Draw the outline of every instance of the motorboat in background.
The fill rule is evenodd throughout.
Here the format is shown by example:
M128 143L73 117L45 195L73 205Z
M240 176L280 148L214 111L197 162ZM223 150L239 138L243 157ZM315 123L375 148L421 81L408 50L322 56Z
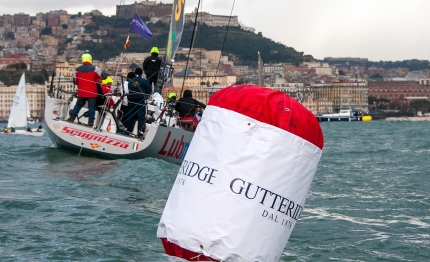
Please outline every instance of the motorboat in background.
M362 113L358 111L354 111L349 109L345 110L342 110L338 113L327 114L323 114L316 117L319 122L324 122L343 121L362 121L362 117L363 117Z

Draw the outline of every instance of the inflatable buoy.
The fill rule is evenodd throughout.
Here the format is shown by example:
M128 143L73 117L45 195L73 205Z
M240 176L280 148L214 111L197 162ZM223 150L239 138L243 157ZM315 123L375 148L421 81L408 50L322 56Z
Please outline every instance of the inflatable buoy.
M369 116L364 116L362 117L362 121L372 121L372 116L368 115Z
M312 113L296 101L283 93L266 88L252 85L235 85L223 89L212 95L181 166L167 202L158 227L157 236L162 239L166 254L183 258L190 261L278 261L293 229L303 210L307 194L315 174L323 146L323 135L318 121Z

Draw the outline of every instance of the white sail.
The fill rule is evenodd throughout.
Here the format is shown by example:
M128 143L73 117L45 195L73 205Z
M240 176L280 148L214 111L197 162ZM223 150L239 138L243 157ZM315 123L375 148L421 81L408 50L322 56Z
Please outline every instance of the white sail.
M7 127L9 128L13 126L16 127L26 127L27 125L27 102L25 84L25 74L23 73L19 82L17 90L12 104L9 118Z

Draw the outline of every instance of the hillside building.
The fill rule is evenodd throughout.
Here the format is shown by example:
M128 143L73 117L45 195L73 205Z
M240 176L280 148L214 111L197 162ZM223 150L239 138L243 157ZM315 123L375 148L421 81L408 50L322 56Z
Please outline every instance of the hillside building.
M135 13L139 15L140 18L147 17L151 18L154 17L160 17L171 16L173 4L162 4L164 3L157 4L156 1L152 1L144 0L146 1L136 2L130 5L117 5L116 10L119 18L133 18Z

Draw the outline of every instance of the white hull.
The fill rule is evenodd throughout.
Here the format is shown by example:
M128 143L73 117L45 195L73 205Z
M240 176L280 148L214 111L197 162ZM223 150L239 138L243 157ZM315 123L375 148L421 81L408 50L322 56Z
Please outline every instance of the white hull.
M10 132L6 134L8 134L15 135L13 134L21 135L38 136L43 136L45 134L45 130L39 131L37 131L37 128L33 128L31 132L24 130L17 130L14 132Z
M109 112L101 124L101 129L96 129L82 124L72 123L65 120L69 117L68 112L73 106L66 100L47 97L45 109L45 121L48 133L52 141L57 148L62 148L78 153L87 153L101 155L114 158L120 158L139 159L149 157L161 159L171 163L181 164L193 136L192 132L170 126L159 124L146 124L146 129L143 140L133 136L116 134L116 126ZM83 123L86 123L86 118L79 121ZM97 112L95 123L99 121ZM80 114L87 109L82 108Z
M361 121L362 119L361 114L358 114L358 112L350 110L341 110L339 113L327 114L320 115L316 117L319 122L330 122L349 121Z

